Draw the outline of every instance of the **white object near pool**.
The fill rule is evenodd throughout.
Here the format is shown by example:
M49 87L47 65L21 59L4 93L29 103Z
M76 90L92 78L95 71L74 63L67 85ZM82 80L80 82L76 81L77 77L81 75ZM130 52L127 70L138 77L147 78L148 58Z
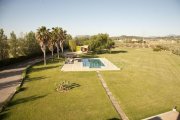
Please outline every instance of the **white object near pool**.
M73 64L64 64L64 65L61 69L61 71L95 71L99 70L97 71L113 70L120 70L120 68L119 68L112 63L108 60L105 58L76 58L75 57L74 62Z

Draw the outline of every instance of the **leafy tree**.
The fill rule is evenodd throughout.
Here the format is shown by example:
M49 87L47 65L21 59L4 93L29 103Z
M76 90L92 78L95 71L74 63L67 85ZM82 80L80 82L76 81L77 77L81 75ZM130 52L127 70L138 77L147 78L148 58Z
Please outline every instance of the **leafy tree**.
M18 39L18 55L21 56L26 56L27 51L26 42L23 36L20 37L16 39Z
M11 55L13 56L11 57L15 57L15 58L19 56L18 49L18 40L15 33L13 32L11 32L10 35L10 41L9 42L10 50L9 50Z
M30 55L40 53L40 48L38 44L38 41L36 39L35 33L31 31L30 33L29 31L29 33L25 35L25 39L27 48L27 54L25 55Z
M75 39L77 45L80 46L88 44L90 37L88 36L77 36L73 39Z
M72 52L74 52L76 49L76 41L74 40L69 40L69 46Z
M90 38L90 41L89 46L90 50L94 51L95 52L100 53L104 50L106 49L110 51L113 46L114 46L114 41L113 43L112 39L110 39L108 34L97 34L99 35L95 35Z
M111 41L113 40L108 40L106 44L106 47L109 51L111 54L111 49L115 46L115 42Z
M44 55L44 65L46 65L46 48L48 44L49 38L49 29L45 29L47 28L44 26L40 27L38 30L37 28L36 38L38 41L42 51Z
M33 55L39 53L40 53L40 48L38 44L38 42L35 37L35 33L31 31L32 32L27 33L26 35L19 38L19 46L21 55L26 56Z
M4 33L4 30L2 29L0 29L0 60L5 59L9 57L9 53L8 52L9 46L7 41L7 37Z
M69 34L67 34L66 39L64 43L64 49L68 49L69 47L69 40L72 40L72 36Z

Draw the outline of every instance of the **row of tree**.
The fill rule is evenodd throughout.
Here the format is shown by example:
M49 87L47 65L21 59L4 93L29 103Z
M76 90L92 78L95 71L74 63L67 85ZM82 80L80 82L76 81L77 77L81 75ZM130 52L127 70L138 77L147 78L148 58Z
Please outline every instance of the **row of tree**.
M7 37L4 33L3 29L0 29L0 60L6 59L10 57L11 58L16 58L20 56L32 56L36 54L40 54L42 50L44 57L44 64L46 64L46 54L47 50L51 51L52 55L53 58L54 54L55 49L56 50L58 59L60 56L60 50L63 54L64 50L65 49L63 48L68 46L71 50L72 51L76 51L76 45L80 46L83 45L89 45L89 50L97 53L101 53L102 50L109 50L109 52L114 45L114 41L110 38L108 34L100 34L92 36L84 36L76 37L72 39L71 35L67 34L66 30L61 29L63 28L57 27L53 27L52 29L48 29L44 26L42 26L37 29L36 33L32 32L32 31L24 35L22 35L18 38L17 38L15 33L13 32L10 33L10 37L8 40Z
M54 27L50 32L50 29L48 29L44 26L43 26L39 28L38 27L36 34L36 38L38 41L42 51L44 55L44 64L46 64L46 50L48 46L49 49L52 53L52 58L54 54L54 47L56 47L57 53L58 59L60 54L60 52L59 54L61 48L62 54L64 50L64 44L66 40L71 39L72 39L71 35L68 35L66 31L59 27Z
M64 48L64 44L66 44L66 47L68 42L65 40L72 39L71 35L68 35L66 31L59 27L55 27L50 30L51 29L48 29L44 26L38 28L36 33L32 32L30 32L24 35L22 35L18 38L17 38L15 33L13 32L10 33L10 37L9 40L5 34L3 29L0 29L0 60L6 59L9 58L16 58L20 56L30 56L36 54L38 54L42 51L44 55L44 64L46 64L46 53L47 49L52 52L52 58L54 55L54 51L56 48L58 59L60 55L60 50L61 50L63 54Z
M13 32L10 33L10 37L9 40L5 34L4 35L4 30L2 29L0 29L0 60L3 60L9 58L16 58L20 56L28 56L36 54L41 52L40 49L40 48L37 41L35 37L35 33L34 32L30 32L26 34L25 35L18 38L17 38L15 33Z
M9 45L8 44L7 37L4 33L3 29L0 29L0 60L5 59L9 57L8 52Z

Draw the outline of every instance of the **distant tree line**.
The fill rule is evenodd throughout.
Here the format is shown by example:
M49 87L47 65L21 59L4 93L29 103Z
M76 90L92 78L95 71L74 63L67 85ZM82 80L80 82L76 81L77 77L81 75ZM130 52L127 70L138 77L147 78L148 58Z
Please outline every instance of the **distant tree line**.
M4 35L4 30L2 29L0 29L0 60L3 60L9 58L16 58L20 56L27 56L35 54L40 53L40 48L37 41L35 37L35 33L33 32L32 31L26 34L22 37L17 38L16 34L13 32L10 33L10 36L9 40L5 34Z
M30 32L25 34L18 37L16 35L13 31L10 34L9 40L7 37L4 33L4 29L0 29L0 64L4 64L4 63L10 61L8 60L6 59L14 59L9 62L16 62L15 58L18 62L22 56L24 56L30 58L37 55L41 55L43 52L44 59L44 63L46 66L46 55L47 51L51 52L52 58L54 58L54 52L58 53L57 54L57 58L61 57L60 56L60 50L62 54L65 51L63 50L68 48L72 51L76 51L76 46L87 45L89 46L89 50L93 52L100 53L101 53L105 50L110 52L114 45L115 44L108 34L99 34L91 36L81 36L73 38L70 34L67 34L67 31L60 27L54 27L50 29L49 29L44 26L42 26L38 28L36 32Z
M43 52L44 58L44 62L46 65L46 52L51 50L52 56L54 56L54 52L56 48L58 57L59 59L60 51L61 50L63 54L64 48L68 48L68 44L67 40L69 39L73 39L71 37L71 35L67 34L66 31L59 27L52 28L51 31L44 26L43 26L39 28L38 28L36 33L31 31L31 32L25 34L17 38L16 34L12 31L10 34L9 40L5 34L3 29L0 29L0 61L4 61L2 62L0 62L2 64L9 61L9 60L6 59L14 59L12 60L18 59L23 56L27 56L25 57L31 56L31 57L39 55ZM2 65L0 65L0 66L4 66Z

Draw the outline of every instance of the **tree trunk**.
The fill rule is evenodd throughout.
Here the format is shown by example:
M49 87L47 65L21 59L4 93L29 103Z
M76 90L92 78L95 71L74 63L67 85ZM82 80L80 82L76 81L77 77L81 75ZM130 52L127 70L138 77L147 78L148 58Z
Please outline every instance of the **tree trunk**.
M46 50L43 51L44 55L44 65L46 65Z
M63 41L60 41L60 47L63 54Z
M42 44L40 44L42 52L43 52L44 60L44 65L46 65L46 46Z
M111 55L111 49L110 47L109 52Z
M52 57L53 59L54 53L53 55L53 50L51 51Z
M58 58L59 60L59 47L57 43L55 43L56 49L57 47L57 52Z
M52 60L54 57L54 47L52 45L52 52L51 50L52 56Z

